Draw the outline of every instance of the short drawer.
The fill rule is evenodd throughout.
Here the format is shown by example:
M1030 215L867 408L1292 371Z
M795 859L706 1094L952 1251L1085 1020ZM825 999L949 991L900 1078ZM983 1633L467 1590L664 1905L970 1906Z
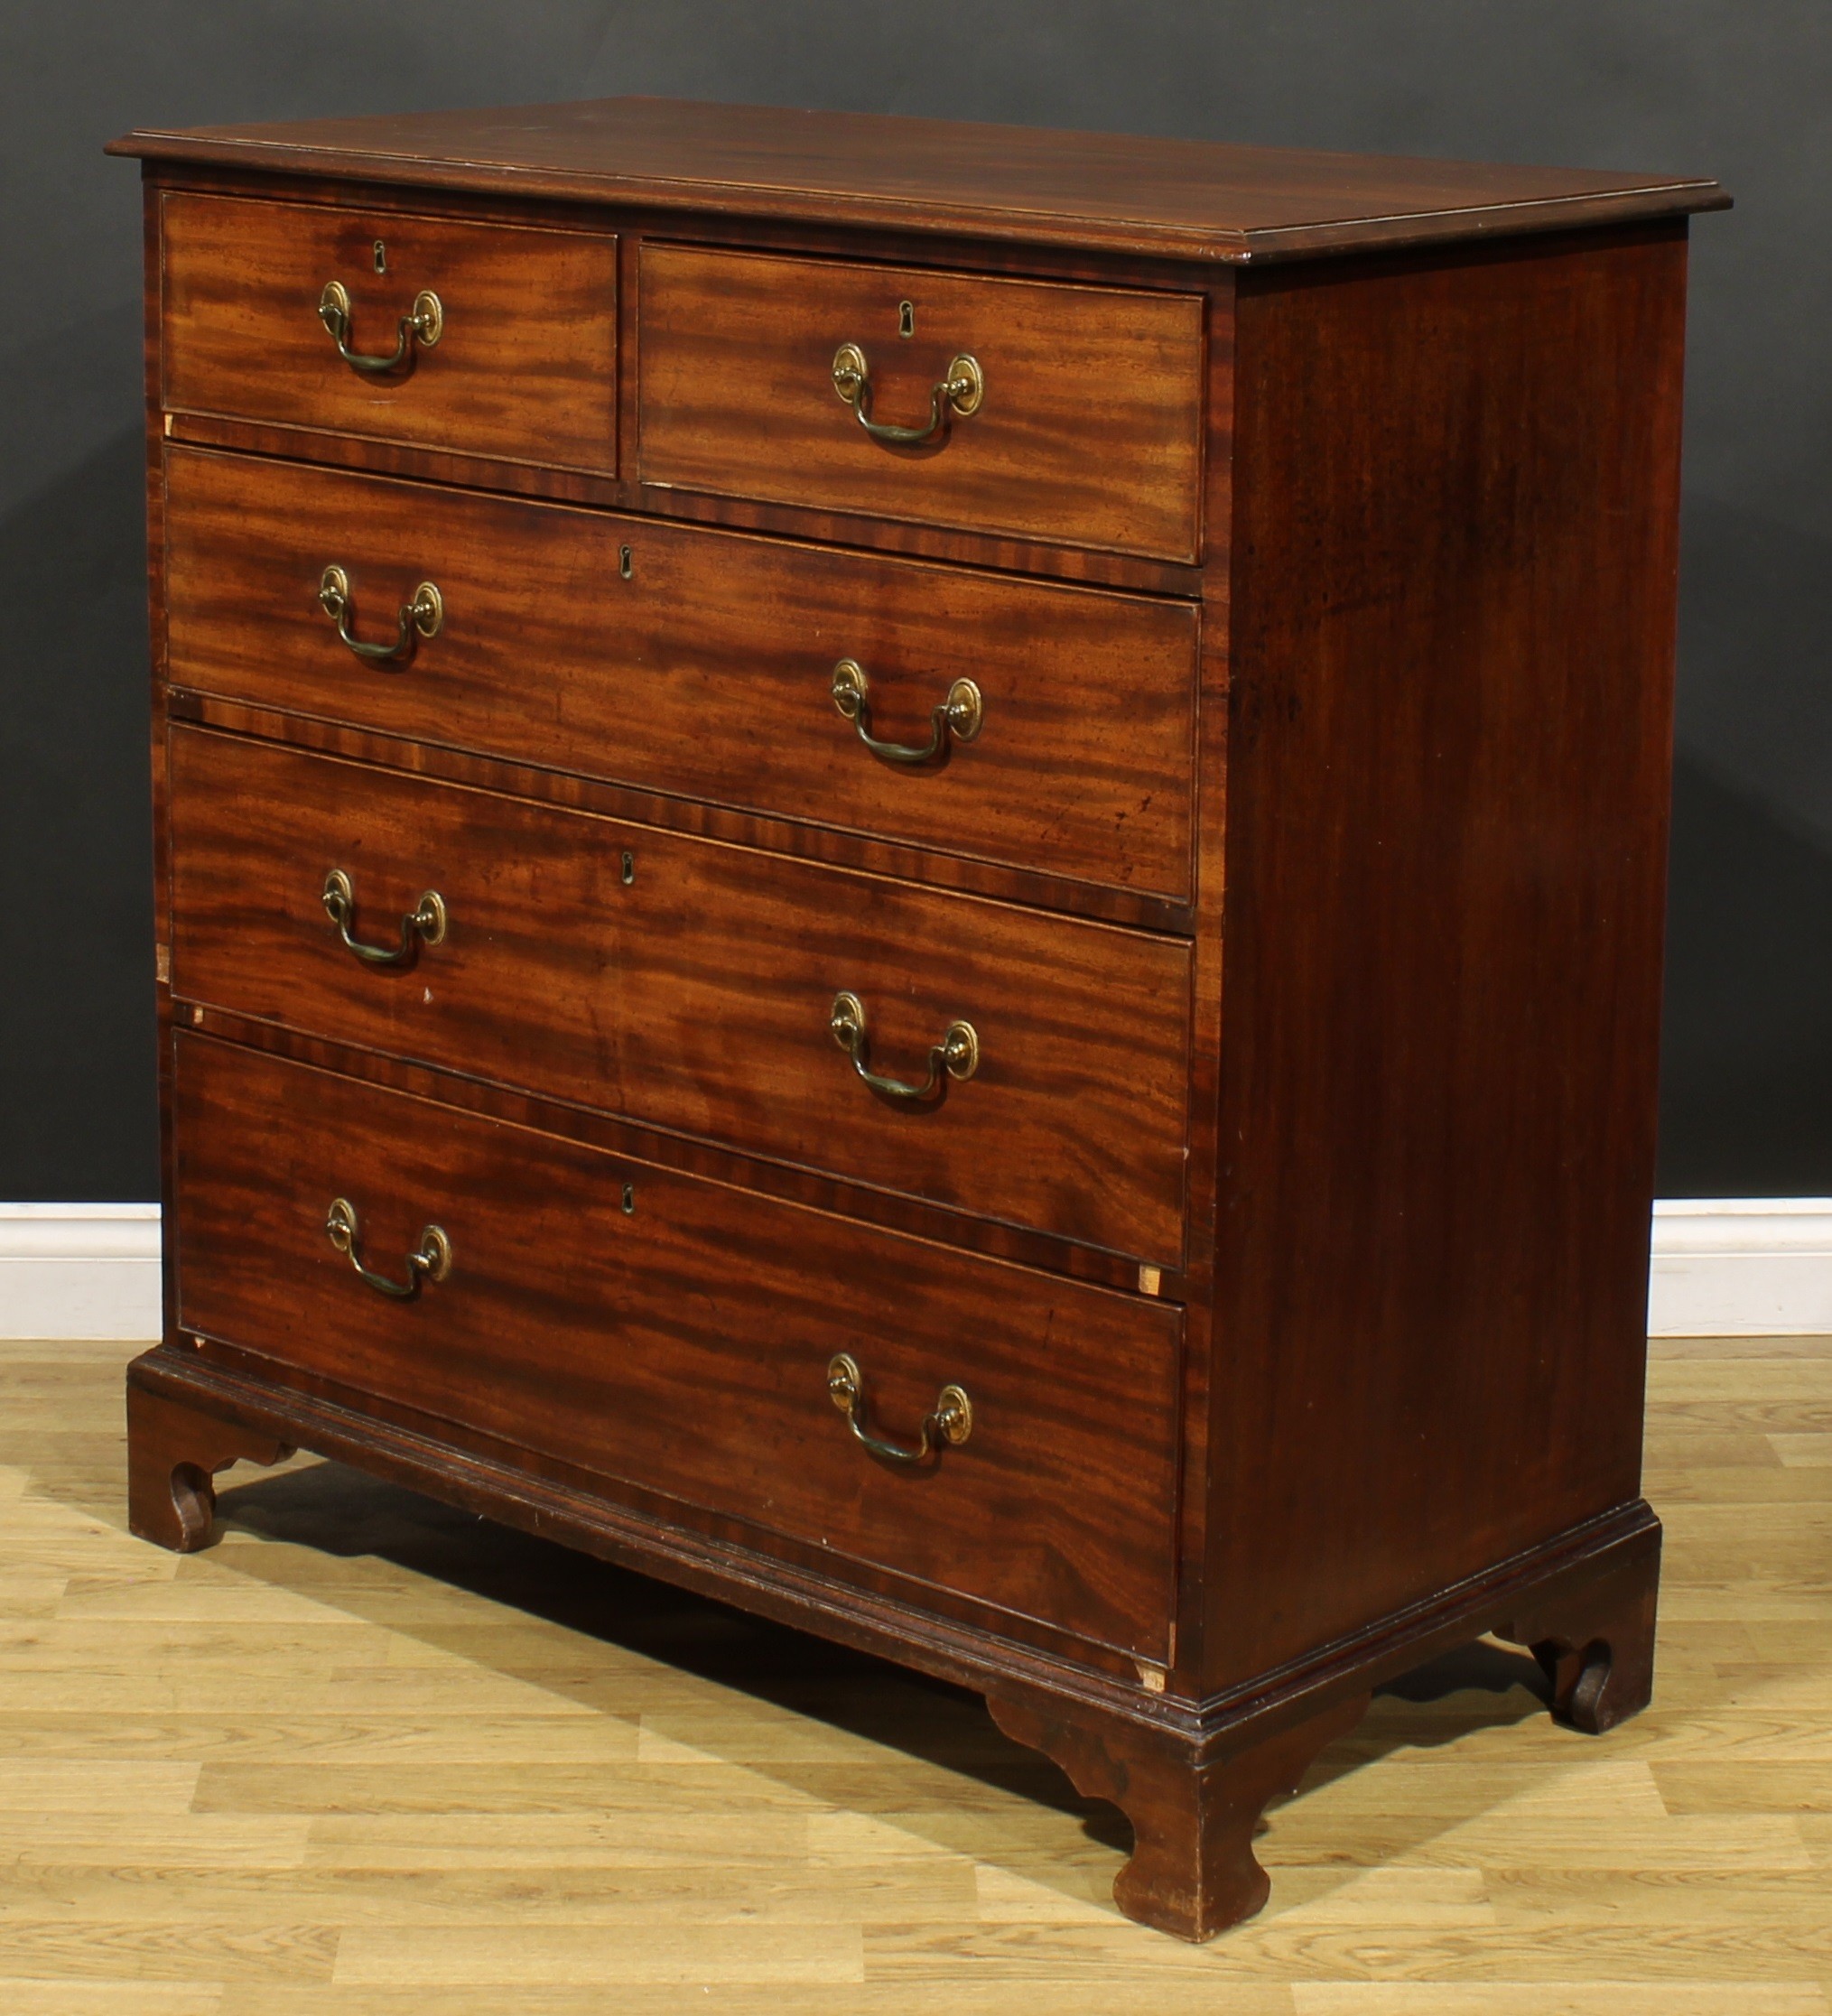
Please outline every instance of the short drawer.
M204 691L374 729L1184 901L1190 894L1197 613L1194 607L177 447L168 451L165 521L169 676ZM424 581L439 591L441 618L430 638L400 618ZM867 696L849 718L834 699L849 660ZM326 569L336 567L349 592L333 615L319 599ZM971 681L972 717L934 718ZM367 660L339 640L339 624L364 647L393 653Z
M1192 952L1186 941L1040 913L190 729L172 735L170 802L174 990L183 998L626 1115L744 1150L1174 1266L1181 1262ZM864 1038L842 1046L832 1028L842 995L856 997ZM874 1073L931 1091L913 1101L861 1082L853 1054ZM336 923L323 900L333 872L346 878ZM343 931L395 963L367 962L346 945Z
M645 484L848 511L1188 562L1198 558L1204 310L1199 297L646 244L639 258L639 464ZM874 439L859 422L861 410L873 424L926 432L920 442ZM939 387L978 385L950 398Z
M162 302L163 399L167 408L606 474L616 471L617 239L606 234L455 222L448 219L172 192L163 198ZM320 312L330 287L341 288L349 313L334 332ZM401 353L395 368L367 369L340 357L342 347L371 363ZM421 297L437 302L437 331ZM405 326L420 305L419 331Z
M179 1037L174 1096L177 1269L181 1324L300 1370L824 1551L839 1575L868 1564L1162 1660L1170 1607L1180 1315L1174 1308L927 1245L200 1038ZM914 1464L868 1454L829 1395L830 1363L842 1353L860 1370L859 1426L909 1453L948 1386L966 1395L969 1431ZM409 1263L432 1226L448 1243L431 1272ZM415 1294L401 1297L361 1279L353 1262ZM326 1230L337 1201L347 1205L339 1245Z

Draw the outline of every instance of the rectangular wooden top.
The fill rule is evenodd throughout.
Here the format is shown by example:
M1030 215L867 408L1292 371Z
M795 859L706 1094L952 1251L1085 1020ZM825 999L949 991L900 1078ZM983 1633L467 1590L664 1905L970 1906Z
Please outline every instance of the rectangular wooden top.
M1713 180L1318 153L890 116L635 98L547 106L130 133L108 151L154 160L480 192L722 212L804 224L842 224L945 232L1173 257L1254 262L1671 216L1727 207L1730 200Z

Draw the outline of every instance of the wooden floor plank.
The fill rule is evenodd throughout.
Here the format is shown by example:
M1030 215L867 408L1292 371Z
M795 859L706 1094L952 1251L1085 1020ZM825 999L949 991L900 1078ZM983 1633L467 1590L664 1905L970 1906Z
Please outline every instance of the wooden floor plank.
M1660 1340L1651 1354L1648 1491L1669 1525L1655 1707L1601 1742L1551 1724L1522 1654L1490 1643L1397 1686L1269 1816L1259 1844L1273 1889L1262 1917L1199 1950L1127 1924L1110 1902L1126 1826L997 1732L974 1698L472 1519L312 1459L224 1480L225 1544L182 1562L125 1533L119 1378L131 1346L0 1343L0 2008L8 2016L652 2016L704 2008L726 2016L1832 2016L1832 1342Z
M1706 1982L1592 1984L1485 1983L1480 1988L1418 1983L1306 1983L1294 1990L1295 2016L1827 2016L1827 1997L1818 1983L1758 1984L1731 1978Z

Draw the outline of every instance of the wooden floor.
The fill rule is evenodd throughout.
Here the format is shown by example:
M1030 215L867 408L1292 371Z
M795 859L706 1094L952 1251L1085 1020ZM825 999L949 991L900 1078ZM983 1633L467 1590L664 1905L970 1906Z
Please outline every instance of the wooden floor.
M1530 1662L1488 1643L1404 1684L1271 1815L1260 1844L1273 1893L1262 1918L1200 1950L1131 1927L1108 1901L1125 1827L995 1732L977 1701L309 1461L226 1480L224 1543L182 1561L125 1533L119 1390L127 1346L0 1344L0 2009L8 2016L510 2015L711 2011L786 2016L1204 2011L1205 2016L1803 2016L1832 2008L1832 1343L1657 1344L1649 1426L1649 1495L1668 1523L1656 1707L1601 1742L1554 1728L1530 1687Z

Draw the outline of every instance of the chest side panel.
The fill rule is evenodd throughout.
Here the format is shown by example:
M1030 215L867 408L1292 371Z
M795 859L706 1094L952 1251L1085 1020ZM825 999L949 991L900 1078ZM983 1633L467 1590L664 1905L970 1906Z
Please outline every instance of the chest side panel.
M1684 260L1683 227L1641 234L1251 276L1240 288L1220 1190L1208 1604L1212 1684L1292 1657L1635 1496L1638 1486L1669 786Z

